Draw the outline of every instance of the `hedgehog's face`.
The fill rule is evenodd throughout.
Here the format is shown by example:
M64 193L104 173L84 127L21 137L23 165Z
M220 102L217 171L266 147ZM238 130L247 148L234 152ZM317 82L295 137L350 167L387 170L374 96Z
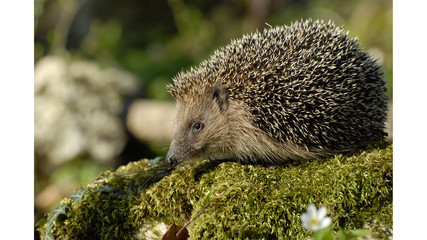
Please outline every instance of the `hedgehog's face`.
M227 111L229 106L226 92L222 89L218 88L214 88L207 91L207 93L186 99L177 99L177 114L174 124L172 140L166 160L169 165L176 165L186 160L206 156L206 157L223 155L225 153L224 146L224 141L228 136L229 129L227 116Z

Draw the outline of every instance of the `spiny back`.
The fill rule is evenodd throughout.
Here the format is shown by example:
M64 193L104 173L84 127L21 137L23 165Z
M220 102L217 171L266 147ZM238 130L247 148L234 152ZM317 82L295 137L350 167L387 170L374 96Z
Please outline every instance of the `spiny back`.
M230 99L245 105L250 112L253 124L261 129L278 142L295 144L310 150L321 149L344 151L375 142L385 137L384 124L387 108L384 83L379 65L366 53L361 50L356 40L352 39L332 22L328 22L307 20L303 22L297 22L289 26L280 26L245 36L241 39L233 40L230 44L214 53L210 60L202 62L199 67L177 76L174 80L174 86L167 87L177 100L189 98L202 94L213 86L222 87L227 90Z

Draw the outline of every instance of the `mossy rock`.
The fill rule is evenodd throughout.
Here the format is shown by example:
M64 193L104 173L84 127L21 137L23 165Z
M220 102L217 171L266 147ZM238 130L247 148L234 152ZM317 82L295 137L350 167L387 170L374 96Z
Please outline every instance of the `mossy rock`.
M363 228L371 231L375 237L382 239L390 235L392 227L392 144L384 142L364 151L348 156L340 155L330 158L307 161L276 167L267 167L248 165L232 162L207 161L193 165L178 167L165 177L160 170L152 171L153 166L147 159L121 167L114 172L107 171L95 182L85 187L79 198L68 198L63 200L60 205L65 212L60 214L50 213L46 219L56 219L50 223L48 220L41 222L39 230L42 236L48 236L57 239L125 239L146 238L149 234L162 237L166 226L174 221L182 226L193 217L198 216L187 226L191 239L309 239L312 233L302 228L300 217L309 203L327 207L335 230Z

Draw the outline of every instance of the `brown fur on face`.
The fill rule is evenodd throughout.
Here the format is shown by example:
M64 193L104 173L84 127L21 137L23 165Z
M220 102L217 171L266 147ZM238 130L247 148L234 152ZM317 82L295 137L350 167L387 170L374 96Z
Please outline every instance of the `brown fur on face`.
M181 99L177 98L177 115L174 124L173 137L167 159L172 161L175 164L190 159L198 157L222 154L227 154L231 138L227 138L231 132L232 124L230 126L230 111L226 93L223 89L217 88L211 88L191 98Z

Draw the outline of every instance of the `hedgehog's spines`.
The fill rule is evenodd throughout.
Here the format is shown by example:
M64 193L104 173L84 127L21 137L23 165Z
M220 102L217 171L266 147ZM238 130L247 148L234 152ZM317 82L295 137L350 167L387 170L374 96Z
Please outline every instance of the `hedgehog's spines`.
M210 88L221 87L226 89L230 99L244 105L250 113L253 124L279 143L293 144L309 151L325 151L338 152L375 142L384 137L384 128L386 101L383 75L377 62L361 49L356 39L352 39L341 27L336 27L333 21L310 20L295 22L287 26L267 28L244 36L240 39L233 39L230 44L215 51L209 60L201 62L198 67L178 75L173 79L174 85L169 85L168 89L177 100L193 97L207 92Z

